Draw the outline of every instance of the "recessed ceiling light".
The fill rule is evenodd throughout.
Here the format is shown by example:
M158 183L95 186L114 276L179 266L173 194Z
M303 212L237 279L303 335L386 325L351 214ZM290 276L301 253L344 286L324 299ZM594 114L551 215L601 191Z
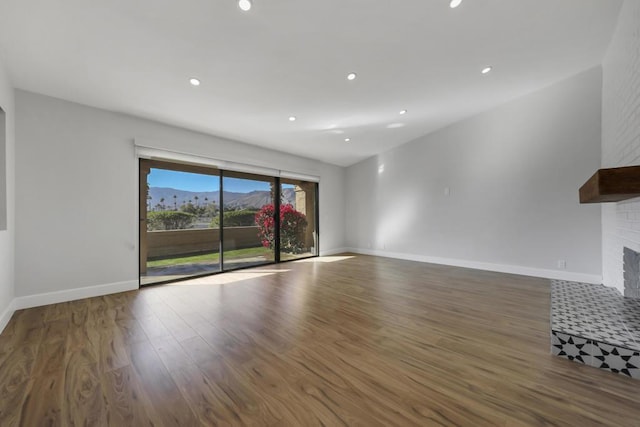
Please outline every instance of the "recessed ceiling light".
M296 117L295 116L291 116L287 119L292 122L296 120Z
M462 0L451 0L450 3L450 8L455 8L461 5Z
M349 138L345 138L344 140L345 142L349 142L352 140Z
M403 115L407 113L407 111L408 110L404 109L398 112L400 113L398 114Z
M356 79L357 75L356 73L352 72L347 75L347 79L351 81Z
M239 0L238 2L238 6L242 11L246 11L245 12L250 10L252 6L252 4L251 0Z
M199 79L195 78L190 78L189 83L194 86L199 86L201 83Z
M492 67L490 66L483 68L481 72L483 73L481 74L486 74L490 72L491 70L492 72Z

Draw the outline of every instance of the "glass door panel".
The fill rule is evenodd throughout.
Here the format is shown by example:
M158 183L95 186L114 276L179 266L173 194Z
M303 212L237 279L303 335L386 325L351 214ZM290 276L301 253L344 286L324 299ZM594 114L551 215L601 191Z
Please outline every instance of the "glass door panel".
M316 203L317 183L286 179L281 179L280 198L280 260L285 261L317 255L317 236Z
M273 232L274 222L274 215L273 196L275 189L275 179L267 177L241 173L224 171L222 182L223 192L222 196L223 210L222 220L223 228L222 238L223 254L223 269L227 270L275 262L275 256Z
M141 220L140 245L141 249L140 276L141 285L151 284L176 280L217 272L221 270L220 256L219 252L220 244L219 215L220 179L218 172L213 169L153 161L141 161L141 176L146 175L145 181L141 181L141 194L146 193L145 197L141 196Z

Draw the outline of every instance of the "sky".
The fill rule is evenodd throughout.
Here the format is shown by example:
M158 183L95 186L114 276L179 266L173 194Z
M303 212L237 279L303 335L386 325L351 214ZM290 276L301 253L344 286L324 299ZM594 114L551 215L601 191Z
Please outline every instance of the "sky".
M152 168L150 173L147 177L149 187L163 187L195 192L219 191L219 176L184 172ZM247 193L253 191L269 191L270 187L269 183L265 181L258 181L235 178L225 177L223 182L224 186L224 191L229 192ZM284 185L284 188L292 186Z

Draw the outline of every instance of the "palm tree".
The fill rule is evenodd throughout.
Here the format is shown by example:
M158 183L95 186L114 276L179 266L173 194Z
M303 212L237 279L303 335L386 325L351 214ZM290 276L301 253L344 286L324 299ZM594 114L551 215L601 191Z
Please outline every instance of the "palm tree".
M272 180L272 182L270 182L270 196L271 200L270 203L275 203L275 197L276 191L275 184Z
M163 211L165 208L164 203L165 199L163 198L161 198L160 201L160 207Z
M199 206L198 203L199 198L196 194L194 197L196 205L197 208Z
M177 195L174 194L173 196L174 202L174 210L178 211L177 210Z

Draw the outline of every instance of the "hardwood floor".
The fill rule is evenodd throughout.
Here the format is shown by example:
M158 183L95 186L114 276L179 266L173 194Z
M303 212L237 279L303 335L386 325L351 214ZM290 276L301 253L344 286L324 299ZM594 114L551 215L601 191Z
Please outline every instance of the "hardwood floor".
M190 426L195 425L278 425L447 426L593 425L640 426L640 382L551 356L549 338L549 281L541 279L358 255L315 259L235 272L182 283L18 311L0 337L0 425Z

